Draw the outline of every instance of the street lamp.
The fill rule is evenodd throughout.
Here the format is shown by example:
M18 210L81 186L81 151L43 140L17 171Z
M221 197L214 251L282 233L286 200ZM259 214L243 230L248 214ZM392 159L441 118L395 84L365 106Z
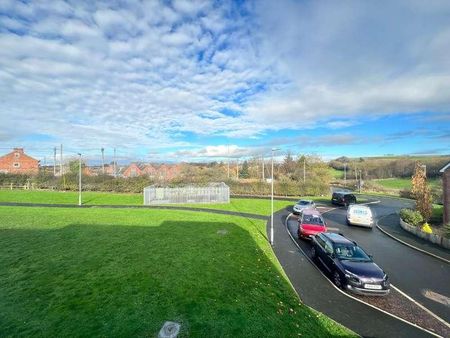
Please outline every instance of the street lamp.
M420 165L421 169L422 167L424 171L424 175L426 179L426 170L427 166L424 164Z
M81 168L82 167L81 160L81 155L82 157L81 153L78 153L79 157L79 201L78 205L81 206L82 202L82 194L81 196L82 192L80 191L82 191L81 184L81 173L82 175Z
M274 152L278 150L280 150L276 148L272 148L271 170L271 217L270 239L270 243L273 247L274 241L274 234L273 223L274 203L273 204L274 197L274 163L273 165Z

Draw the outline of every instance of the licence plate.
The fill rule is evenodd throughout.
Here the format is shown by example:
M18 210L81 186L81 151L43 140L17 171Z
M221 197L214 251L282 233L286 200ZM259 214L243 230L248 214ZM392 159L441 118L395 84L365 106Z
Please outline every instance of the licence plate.
M381 285L371 284L364 284L364 288L369 289L375 289L379 290L383 288L382 287Z

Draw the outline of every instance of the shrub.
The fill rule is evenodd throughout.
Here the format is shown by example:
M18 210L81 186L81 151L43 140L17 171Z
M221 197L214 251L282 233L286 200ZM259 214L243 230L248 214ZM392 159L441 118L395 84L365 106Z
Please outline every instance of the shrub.
M400 218L405 222L412 225L417 226L421 224L423 222L423 218L420 212L409 209L401 209L400 212Z

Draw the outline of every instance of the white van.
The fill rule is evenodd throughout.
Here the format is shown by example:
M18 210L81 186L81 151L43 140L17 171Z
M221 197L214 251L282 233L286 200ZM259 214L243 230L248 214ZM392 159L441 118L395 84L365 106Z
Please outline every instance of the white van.
M353 204L348 207L347 212L347 224L352 225L358 225L372 228L373 226L373 217L371 209L368 206L364 205Z

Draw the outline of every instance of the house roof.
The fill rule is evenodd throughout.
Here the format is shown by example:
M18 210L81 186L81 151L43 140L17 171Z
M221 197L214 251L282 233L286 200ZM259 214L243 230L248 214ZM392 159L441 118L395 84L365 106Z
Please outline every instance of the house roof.
M441 169L440 170L439 172L444 173L450 166L450 162Z

